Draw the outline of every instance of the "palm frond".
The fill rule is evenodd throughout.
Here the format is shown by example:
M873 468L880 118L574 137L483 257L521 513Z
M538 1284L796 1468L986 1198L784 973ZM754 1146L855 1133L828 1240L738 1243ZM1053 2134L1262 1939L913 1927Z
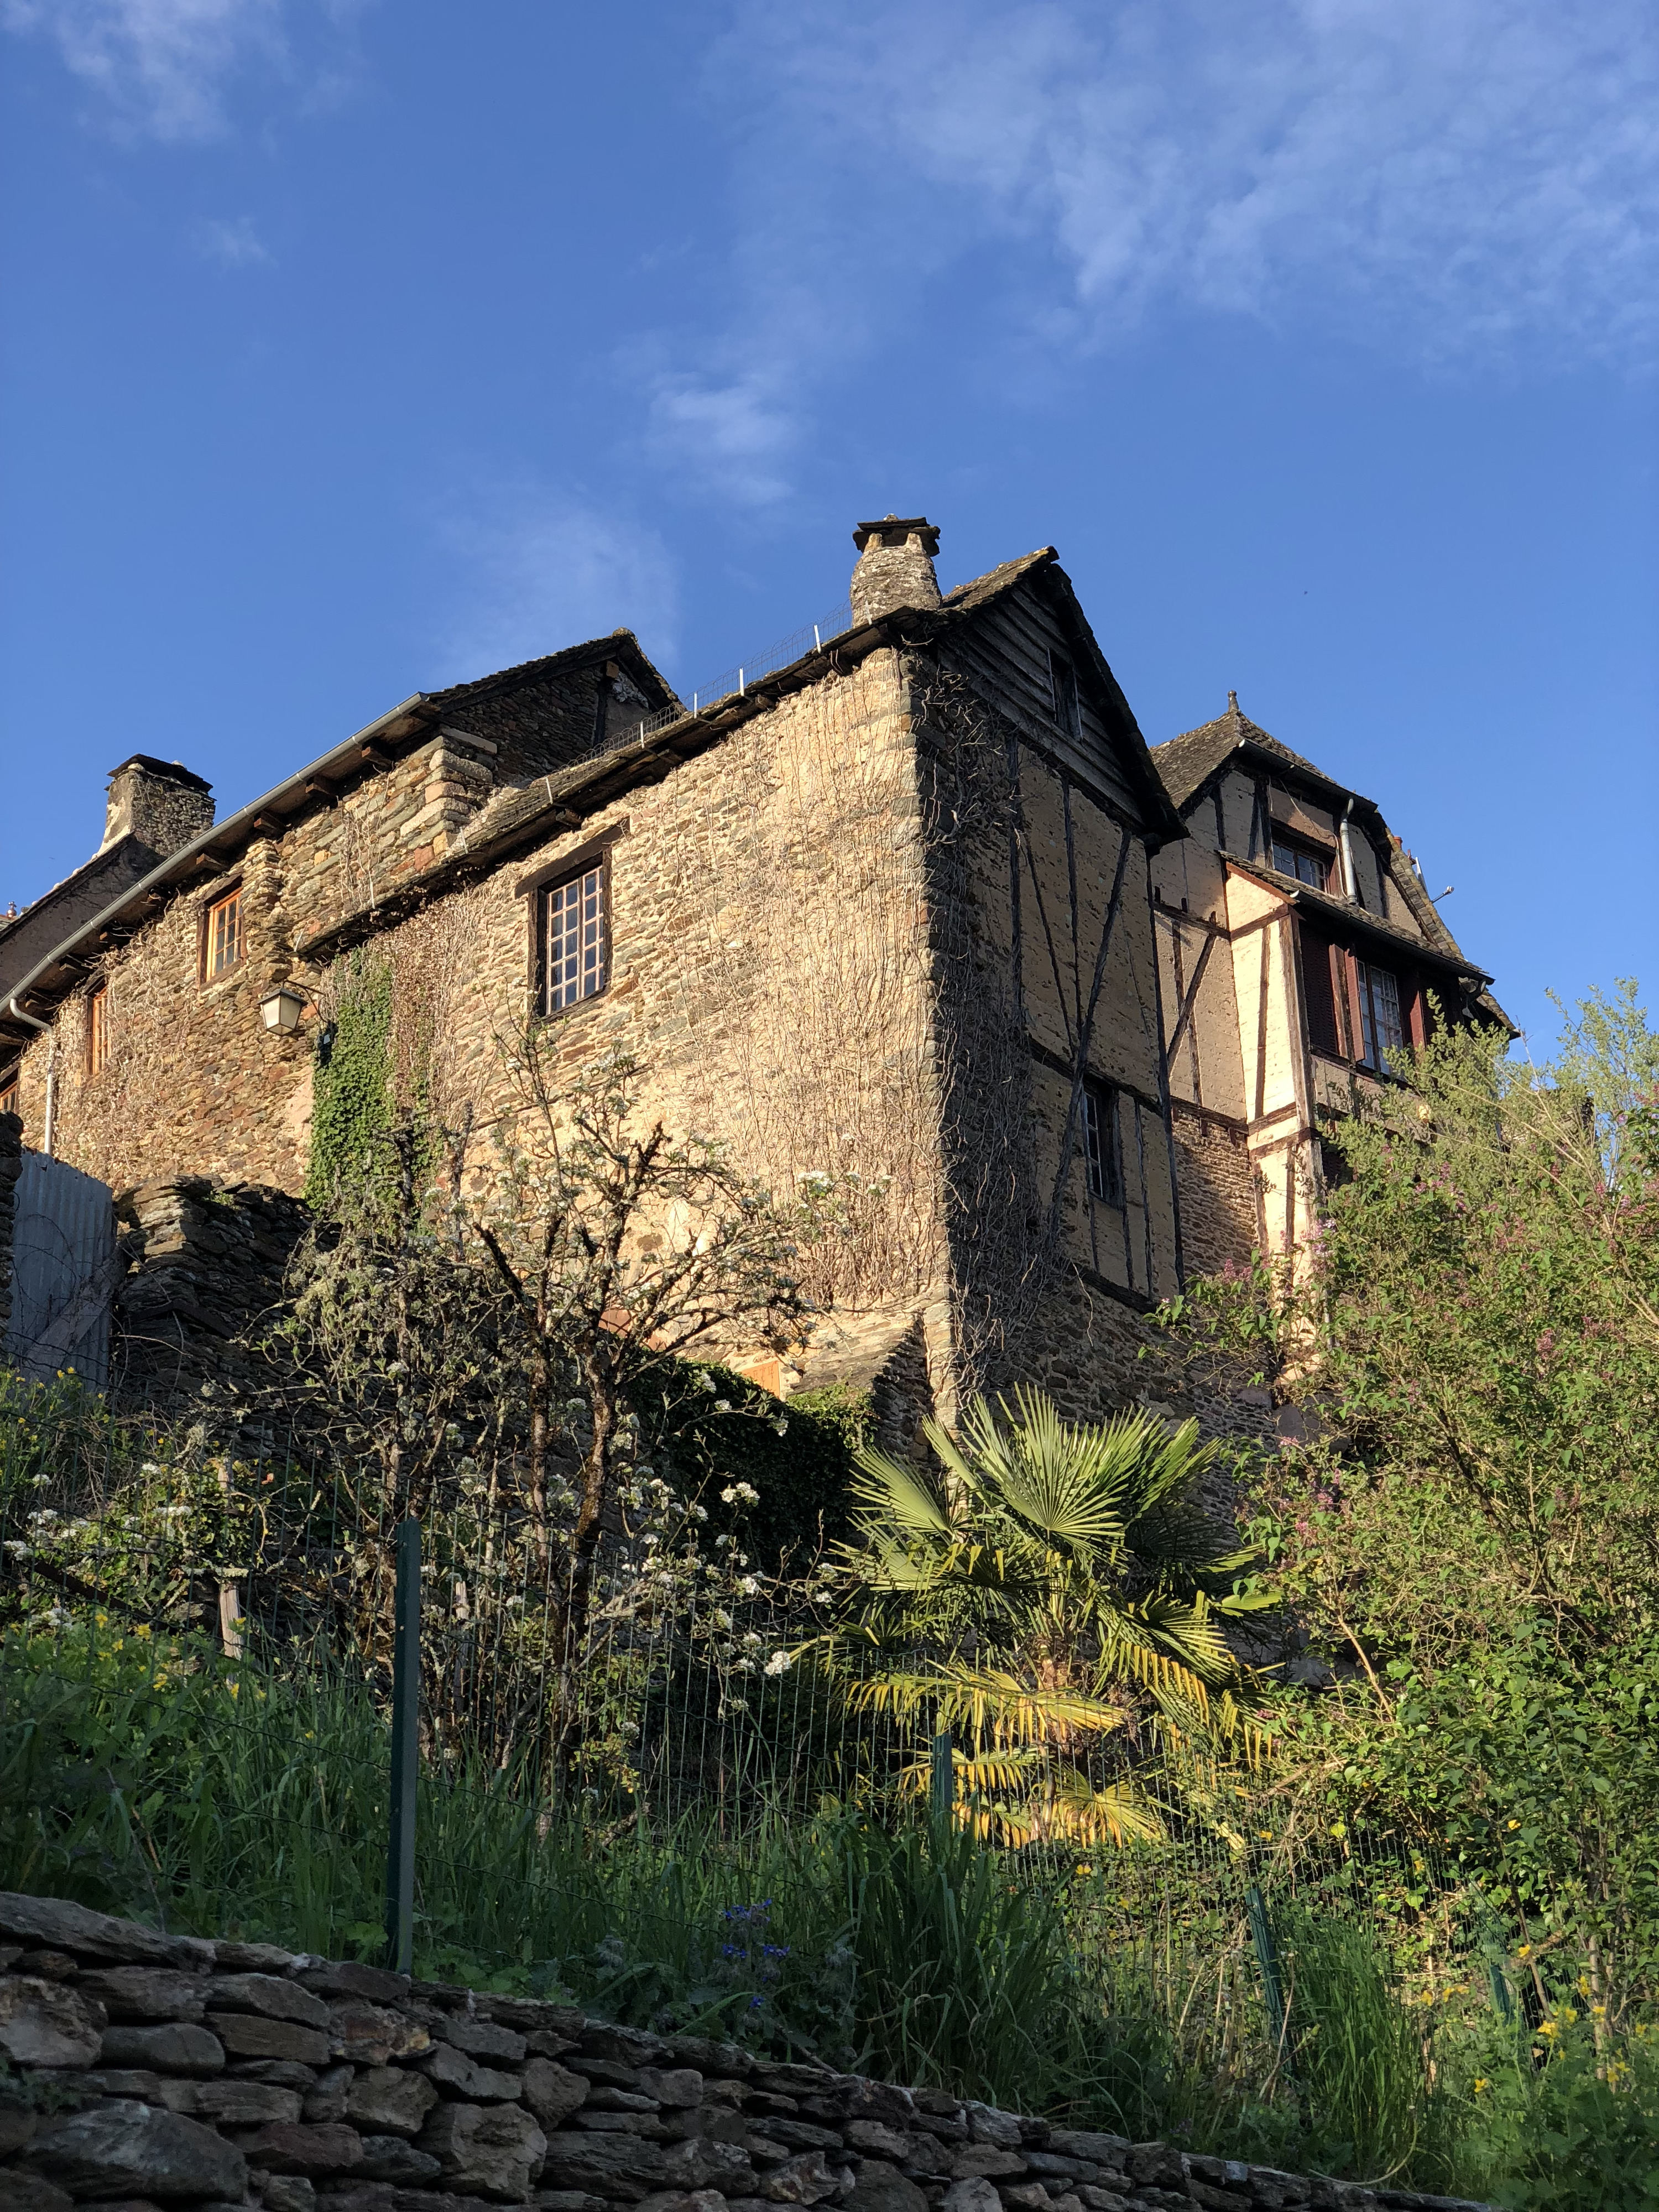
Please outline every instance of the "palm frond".
M862 1528L866 1519L876 1528L890 1522L915 1536L950 1536L954 1529L949 1504L940 1486L923 1469L897 1461L871 1445L860 1445L854 1455L858 1472L849 1486L855 1510L855 1522Z
M966 1729L976 1741L988 1735L1000 1749L1067 1740L1075 1734L1114 1732L1126 1723L1120 1706L1082 1690L1032 1687L1012 1673L953 1661L906 1669L890 1669L851 1686L848 1694L854 1709L886 1713L904 1720L931 1712L936 1727Z

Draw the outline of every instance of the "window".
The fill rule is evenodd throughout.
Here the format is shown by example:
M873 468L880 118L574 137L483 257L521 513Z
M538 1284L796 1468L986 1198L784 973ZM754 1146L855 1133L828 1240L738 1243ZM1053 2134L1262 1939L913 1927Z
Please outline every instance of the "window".
M1061 730L1075 737L1080 735L1080 714L1076 672L1071 661L1063 656L1051 652L1048 656L1054 719Z
M210 981L239 964L244 956L245 947L240 886L209 906L205 914L203 969L204 980Z
M1343 1056L1337 1014L1337 987L1334 963L1338 957L1331 943L1304 926L1300 933L1304 994L1310 1049L1334 1056Z
M1103 1086L1086 1083L1084 1092L1084 1147L1088 1187L1092 1196L1114 1205L1121 1202L1121 1180L1116 1139L1115 1095Z
M13 1069L0 1078L0 1114L21 1115L19 1080L16 1070Z
M88 1071L95 1074L107 1064L110 1050L109 1012L109 994L107 984L100 984L88 995L87 1000L87 1054Z
M608 980L608 936L605 862L601 858L571 878L541 892L539 1012L548 1016L604 992Z
M1304 845L1275 832L1271 847L1271 864L1276 871L1322 890L1328 886L1331 867L1330 856L1316 848Z
M1383 1055L1387 1051L1401 1049L1407 1042L1397 980L1390 972L1361 963L1355 963L1364 1044L1363 1058L1369 1065L1380 1070L1385 1066Z

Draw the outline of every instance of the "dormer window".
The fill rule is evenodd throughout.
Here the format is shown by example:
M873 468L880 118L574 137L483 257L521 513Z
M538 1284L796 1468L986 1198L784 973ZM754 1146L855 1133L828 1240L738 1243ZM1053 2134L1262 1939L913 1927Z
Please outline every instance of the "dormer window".
M1320 890L1328 889L1332 871L1332 856L1319 848L1275 831L1271 848L1271 865L1277 872Z

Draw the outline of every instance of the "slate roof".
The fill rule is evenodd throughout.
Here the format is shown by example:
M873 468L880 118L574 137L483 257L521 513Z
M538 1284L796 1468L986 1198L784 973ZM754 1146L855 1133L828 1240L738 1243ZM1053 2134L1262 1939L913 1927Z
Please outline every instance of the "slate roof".
M634 631L623 626L605 637L593 639L422 696L427 705L447 713L459 704L503 690L514 690L570 667L588 664L603 651L629 664L630 672L644 679L642 688L657 695L650 702L657 709L678 703L678 696L643 651Z
M1318 785L1330 797L1351 796L1355 814L1365 818L1380 835L1389 881L1423 933L1423 942L1345 899L1317 892L1260 861L1223 856L1334 922L1362 928L1443 963L1483 987L1490 987L1492 977L1467 958L1376 804L1338 784L1315 763L1273 737L1243 712L1232 691L1223 715L1151 749L1151 758L1175 806L1183 808L1234 752L1244 750L1265 757ZM1521 1034L1489 991L1482 987L1476 1002L1516 1035Z
M1152 758L1176 807L1182 808L1217 768L1236 750L1246 743L1282 760L1285 763L1328 785L1332 781L1311 762L1277 740L1242 712L1235 692L1230 692L1228 709L1216 720L1151 748Z
M438 692L415 694L306 768L186 845L55 948L16 987L21 995L55 1000L72 988L100 933L137 912L148 896L184 882L198 855L212 854L224 861L250 832L257 817L300 811L317 780L343 775L370 740L402 744L433 734L469 702L535 684L548 674L609 652L638 674L667 723L635 741L498 795L447 854L377 908L382 927L394 904L416 904L443 882L508 857L514 848L532 842L550 814L604 805L632 783L654 778L828 670L885 643L921 644L966 619L1041 570L1048 570L1069 604L1079 636L1124 720L1132 757L1138 751L1148 815L1173 837L1183 831L1129 709L1051 545L1019 556L954 588L933 609L899 610L828 640L790 665L695 713L686 709L626 629ZM309 941L307 950L345 944L368 918L356 915Z

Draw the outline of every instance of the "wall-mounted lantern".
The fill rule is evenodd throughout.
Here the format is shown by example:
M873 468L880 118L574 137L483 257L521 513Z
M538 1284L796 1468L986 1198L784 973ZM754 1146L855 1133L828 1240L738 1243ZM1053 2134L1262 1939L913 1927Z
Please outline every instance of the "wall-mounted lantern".
M296 1030L304 1011L306 1001L299 994L285 987L280 987L260 1001L260 1013L265 1030L288 1036Z

